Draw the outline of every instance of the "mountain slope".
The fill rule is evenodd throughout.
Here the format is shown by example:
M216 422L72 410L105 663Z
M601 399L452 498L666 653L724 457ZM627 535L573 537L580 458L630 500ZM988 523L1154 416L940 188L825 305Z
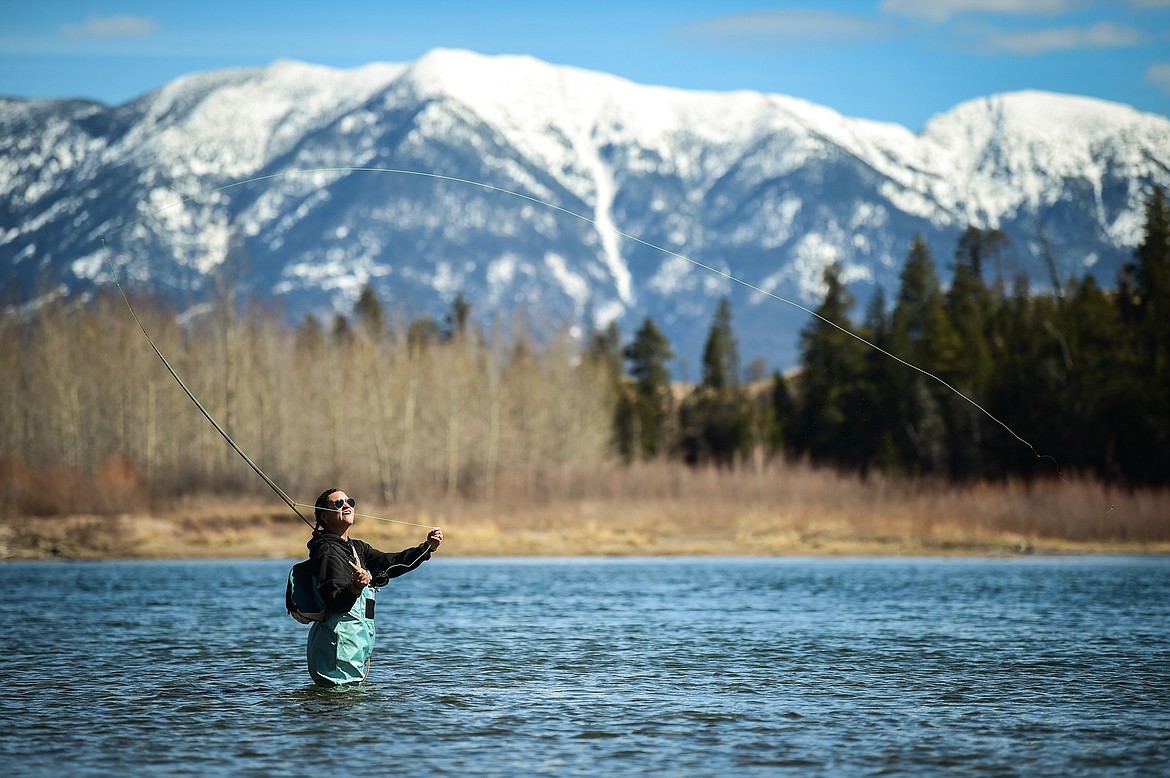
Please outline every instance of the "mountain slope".
M724 272L787 299L815 307L824 265L837 260L860 299L878 285L894 291L898 270L915 234L925 236L944 272L965 227L1001 227L1011 239L1014 265L1040 284L1050 277L1041 259L1049 251L1061 276L1095 273L1107 286L1141 237L1143 203L1153 185L1170 187L1170 120L1111 102L1036 92L997 95L968 102L932 119L918 135L898 126L842 116L828 108L776 94L695 92L639 85L610 75L554 66L526 57L488 57L439 49L411 64L376 64L345 71L293 62L188 76L130 103L112 107L81 101L0 101L0 280L10 305L87 290L108 281L102 238L131 282L193 304L213 286L281 302L290 317L348 311L364 283L372 283L393 312L403 316L441 315L461 291L481 319L522 309L537 320L620 321L626 334L651 315L674 342L684 380L697 374L697 359L717 298L730 293L743 356L789 366L806 313L729 281Z

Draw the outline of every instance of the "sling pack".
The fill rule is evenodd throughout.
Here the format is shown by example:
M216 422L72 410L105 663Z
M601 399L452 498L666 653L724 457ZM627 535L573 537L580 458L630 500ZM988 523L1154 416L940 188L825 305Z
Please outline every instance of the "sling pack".
M286 607L290 615L299 622L306 624L316 621L323 621L325 617L325 604L317 590L310 558L292 566L288 578L286 589Z

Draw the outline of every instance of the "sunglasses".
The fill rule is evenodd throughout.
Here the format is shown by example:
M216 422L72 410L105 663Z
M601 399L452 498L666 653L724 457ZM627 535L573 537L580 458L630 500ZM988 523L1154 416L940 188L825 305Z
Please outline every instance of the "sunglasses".
M326 508L330 505L335 509L339 510L347 505L352 508L356 507L356 500L352 498L347 498L345 499L337 499L330 501L326 501Z

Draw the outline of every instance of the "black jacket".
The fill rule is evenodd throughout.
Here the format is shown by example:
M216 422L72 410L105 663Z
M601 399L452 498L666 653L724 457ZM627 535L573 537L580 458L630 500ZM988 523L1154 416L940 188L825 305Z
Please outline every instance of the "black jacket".
M318 584L318 590L329 612L349 612L358 598L349 588L354 572L351 563L357 562L377 579L381 573L388 578L395 578L414 569L431 556L430 544L425 541L418 546L393 554L387 554L358 539L346 540L335 534L321 529L314 531L312 539L307 544Z

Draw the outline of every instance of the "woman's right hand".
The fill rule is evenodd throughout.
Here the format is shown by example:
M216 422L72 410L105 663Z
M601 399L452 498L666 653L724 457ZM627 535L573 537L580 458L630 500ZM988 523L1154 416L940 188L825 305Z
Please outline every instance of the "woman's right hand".
M350 591L355 594L360 594L363 589L370 584L372 577L369 571L355 566L353 578L350 584Z

